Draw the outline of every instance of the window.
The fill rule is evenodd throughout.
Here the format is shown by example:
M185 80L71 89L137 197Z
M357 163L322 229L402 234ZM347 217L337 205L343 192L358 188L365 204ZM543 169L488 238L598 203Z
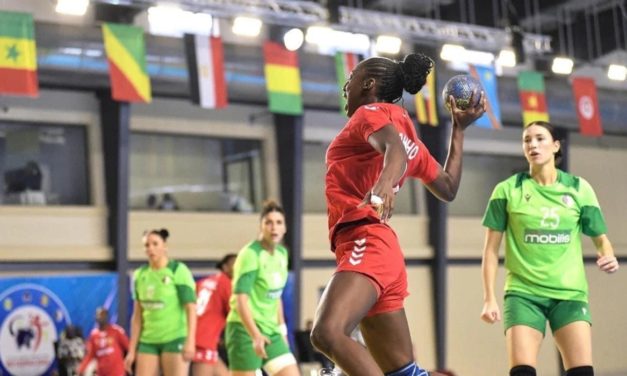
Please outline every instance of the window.
M325 160L326 150L329 144L320 142L306 142L304 145L303 159L304 163L303 171L304 193L304 211L307 213L326 213L325 182L326 169ZM414 179L407 179L396 197L394 212L398 214L416 214L418 211L418 204L417 195L419 182Z
M23 123L0 121L0 172L4 182L0 197L0 203L7 205L86 205L90 204L87 165L86 128L81 126Z
M132 209L145 209L200 211L227 211L250 212L257 210L264 195L263 186L261 152L261 142L256 140L227 139L193 136L145 133L131 133L130 180L130 193L129 202Z

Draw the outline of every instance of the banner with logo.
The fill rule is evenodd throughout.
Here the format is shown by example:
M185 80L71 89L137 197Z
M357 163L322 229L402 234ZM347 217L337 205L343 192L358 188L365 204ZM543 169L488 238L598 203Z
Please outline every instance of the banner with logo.
M67 325L72 324L82 329L83 337L87 336L94 325L95 309L100 306L104 306L110 310L113 321L117 310L117 275L113 273L99 273L87 275L72 275L37 277L0 278L0 375L51 375L55 368L55 343Z

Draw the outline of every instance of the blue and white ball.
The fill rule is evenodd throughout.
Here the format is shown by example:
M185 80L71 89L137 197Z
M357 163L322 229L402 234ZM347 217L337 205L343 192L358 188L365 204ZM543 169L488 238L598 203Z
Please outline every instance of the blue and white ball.
M448 80L443 89L442 94L442 98L448 110L451 111L449 100L449 96L453 95L456 105L459 109L464 110L477 105L481 97L481 93L483 89L479 80L470 75L456 75ZM473 98L472 94L474 91L476 93Z

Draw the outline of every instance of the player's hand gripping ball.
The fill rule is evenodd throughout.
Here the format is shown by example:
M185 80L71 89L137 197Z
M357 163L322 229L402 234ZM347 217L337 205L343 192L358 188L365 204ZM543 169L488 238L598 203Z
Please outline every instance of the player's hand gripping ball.
M451 111L449 99L450 95L454 97L457 108L464 110L477 105L481 98L481 93L483 90L482 86L479 80L469 75L456 75L448 80L443 89L442 94L442 98L448 110ZM476 94L473 96L473 92Z

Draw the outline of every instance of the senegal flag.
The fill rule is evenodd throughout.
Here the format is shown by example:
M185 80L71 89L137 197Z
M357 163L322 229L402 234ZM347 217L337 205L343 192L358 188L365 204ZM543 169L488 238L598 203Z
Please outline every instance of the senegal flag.
M545 98L545 90L543 77L541 73L533 71L521 71L518 75L518 80L519 94L523 116L523 127L536 120L545 121L550 121Z
M146 68L145 49L143 32L142 28L126 25L107 23L102 25L105 49L109 65L109 72L111 83L112 96L114 100L132 102L151 102L151 89L150 80Z
M303 112L302 93L298 57L296 52L289 51L276 42L266 41L263 48L265 64L264 70L269 102L269 108L272 113L277 113L291 115L301 115Z
M22 95L26 95L34 97L38 95L37 60L34 33L33 19L30 14L13 12L8 12L0 11L0 93Z

